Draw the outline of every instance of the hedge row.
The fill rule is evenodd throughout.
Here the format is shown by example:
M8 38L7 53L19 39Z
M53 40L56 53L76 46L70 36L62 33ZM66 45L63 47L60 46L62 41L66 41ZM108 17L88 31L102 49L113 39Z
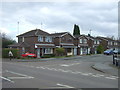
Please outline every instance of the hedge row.
M2 58L9 58L9 52L10 50L13 54L13 58L18 58L19 56L19 50L17 49L13 49L5 48L3 49L2 50Z
M53 54L46 54L40 57L42 58L46 58L55 57L55 55Z

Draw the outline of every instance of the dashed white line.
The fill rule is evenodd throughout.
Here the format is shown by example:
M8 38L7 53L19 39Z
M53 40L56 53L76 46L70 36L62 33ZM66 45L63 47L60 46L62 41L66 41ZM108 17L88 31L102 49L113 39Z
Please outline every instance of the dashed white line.
M106 77L104 78L116 80L117 78L110 77Z
M76 88L68 85L66 85L57 83L56 85L61 86L64 88Z
M30 79L35 78L30 76L28 77L7 77L10 79Z
M11 71L6 70L6 72L13 73L11 74L16 74L22 76L27 77L27 75L18 73Z

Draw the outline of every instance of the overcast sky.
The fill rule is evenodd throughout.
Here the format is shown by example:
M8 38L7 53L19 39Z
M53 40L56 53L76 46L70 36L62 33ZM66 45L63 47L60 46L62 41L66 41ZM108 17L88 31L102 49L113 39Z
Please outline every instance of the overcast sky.
M117 36L118 34L118 2L113 0L113 2L104 2L104 0L100 2L90 1L92 2L2 2L2 9L0 10L1 20L0 28L1 32L4 32L11 37L11 38L16 39L16 35L21 34L27 31L29 31L36 28L41 29L50 33L61 32L70 32L72 35L73 31L73 25L75 24L79 25L81 34L88 34L91 28L92 31L93 32L91 32L93 36ZM18 21L19 23L19 32L18 29Z

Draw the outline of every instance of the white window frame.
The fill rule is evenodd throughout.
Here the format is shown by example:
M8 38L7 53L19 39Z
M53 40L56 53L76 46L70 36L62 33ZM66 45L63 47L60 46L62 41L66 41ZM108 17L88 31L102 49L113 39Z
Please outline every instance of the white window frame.
M82 43L82 39L80 39L80 43Z
M94 40L94 44L97 44L97 42L98 41Z
M45 38L45 42L52 42L52 37L49 36Z
M22 42L24 42L25 41L23 36L22 38Z
M38 42L43 42L43 36L38 36Z
M87 39L84 39L84 43L86 44L87 43Z
M110 44L113 45L113 44L112 40Z
M53 49L51 48L45 48L45 54L53 54Z
M100 44L100 42L101 41L97 40L97 44Z

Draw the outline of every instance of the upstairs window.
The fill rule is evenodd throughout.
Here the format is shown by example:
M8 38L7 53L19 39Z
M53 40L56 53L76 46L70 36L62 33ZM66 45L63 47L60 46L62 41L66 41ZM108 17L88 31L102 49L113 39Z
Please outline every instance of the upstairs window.
M110 41L109 40L108 45L113 45L113 43L114 42Z
M96 44L96 40L94 40L94 44Z
M86 44L87 43L87 39L80 39L80 43Z
M94 40L94 44L100 44L100 41L98 40Z
M80 39L80 43L82 43L82 39Z
M43 37L42 36L38 36L38 42L43 42Z
M45 40L45 42L52 42L52 37L46 37Z
M83 43L87 43L87 39L83 39Z
M22 37L22 42L24 42L24 37Z
M97 44L100 44L100 42L101 41L97 40Z

